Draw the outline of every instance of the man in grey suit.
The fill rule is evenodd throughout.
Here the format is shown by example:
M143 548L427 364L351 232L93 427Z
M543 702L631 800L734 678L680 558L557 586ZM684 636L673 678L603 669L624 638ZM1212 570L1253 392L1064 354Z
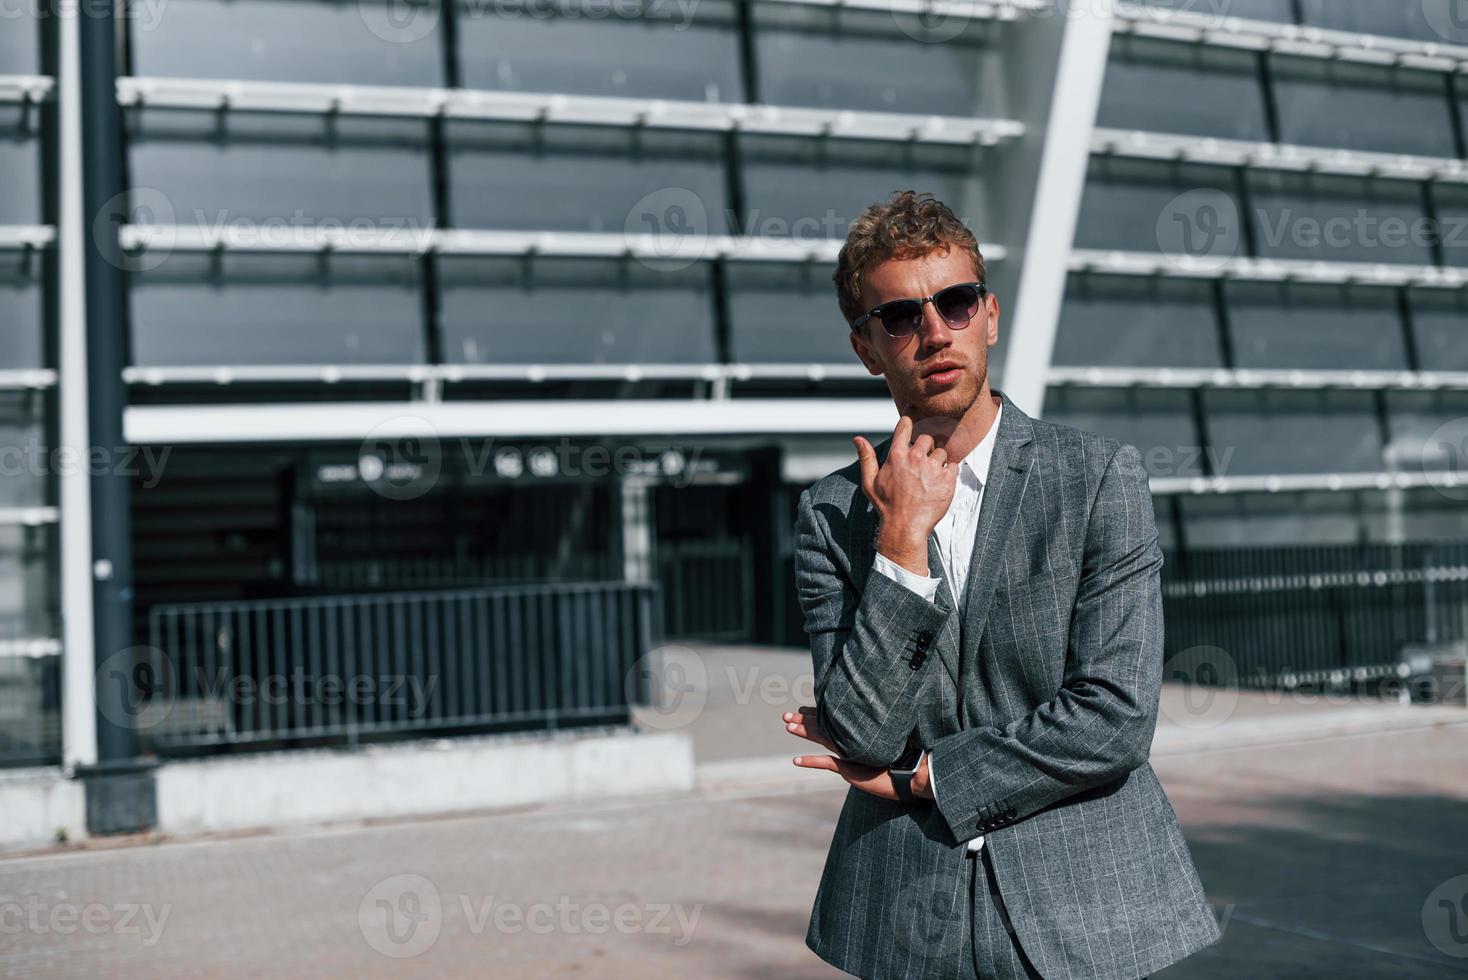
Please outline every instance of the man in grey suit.
M797 515L796 577L815 673L816 704L784 715L788 730L831 753L795 757L796 765L836 772L850 784L814 902L806 942L823 960L863 978L1046 978L1124 980L1148 976L1221 937L1174 811L1147 760L1156 724L1163 656L1160 551L1147 477L1135 446L1028 416L987 381L987 351L998 339L999 305L985 283L985 266L974 236L942 202L904 190L854 221L833 277L854 350L872 374L884 376L900 414L894 435L876 447L857 436L858 459L802 492Z

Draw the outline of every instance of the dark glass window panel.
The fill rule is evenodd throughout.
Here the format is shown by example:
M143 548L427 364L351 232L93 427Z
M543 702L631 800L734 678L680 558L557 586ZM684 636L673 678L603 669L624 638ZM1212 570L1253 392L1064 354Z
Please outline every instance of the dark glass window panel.
M1468 539L1468 498L1462 488L1441 488L1426 487L1403 490L1395 502L1381 492L1363 493L1363 521L1366 527L1368 540L1374 543L1390 543L1401 540L1409 542L1460 542Z
M1255 391L1207 390L1203 392L1210 446L1227 476L1380 472L1382 465L1380 440L1372 393L1340 390L1301 391L1264 389Z
M128 113L133 129L129 158L134 201L150 205L157 221L188 226L209 228L225 225L276 231L287 237L298 227L332 226L390 233L420 233L433 227L427 123L421 120L234 112L223 118L215 113L172 110L142 110Z
M1387 391L1385 395L1391 448L1395 461L1395 469L1411 473L1426 472L1453 472L1468 476L1468 391ZM1455 489L1451 491L1461 500L1468 500L1468 491Z
M47 437L45 418L54 402L45 392L9 390L0 392L0 500L0 507L31 507L47 505L52 502L51 479L55 467Z
M747 205L745 232L762 238L845 239L849 226L870 204L888 199L897 189L910 188L929 192L952 208L982 242L988 222L971 187L975 173L982 173L982 165L974 162L972 149L959 147L887 143L852 140L822 141L786 137L746 136L741 141Z
M1213 284L1204 281L1077 274L1070 276L1057 330L1053 363L1065 366L1162 367L1222 367Z
M1413 335L1417 346L1418 364L1423 370L1438 371L1468 371L1468 295L1461 290L1413 289L1409 291Z
M43 293L44 274L55 250L0 250L0 364L12 369L46 367L43 340L44 307Z
M1203 452L1196 433L1189 392L1175 390L1134 388L1122 389L1052 386L1047 389L1044 413L1046 419L1104 435L1135 446L1139 451L1151 477L1190 477L1203 475Z
M1196 44L1183 44L1118 34L1114 40L1107 66L1097 123L1100 127L1263 141L1269 139L1263 91L1256 56L1248 52Z
M929 31L916 15L891 11L877 12L773 3L754 5L760 101L765 103L928 115L999 117L1007 115L999 96L1004 92L997 25L985 18L970 18L961 24L955 17L933 22Z
M324 259L308 254L287 255L225 252L217 260L208 255L176 253L155 268L131 273L132 363L144 366L278 365L307 364L412 364L424 361L421 296L417 260L409 257L341 254Z
M1191 495L1180 496L1177 501L1183 517L1184 532L1189 549L1228 548L1255 548L1280 545L1352 544L1360 540L1360 521L1354 494L1341 492L1305 492L1301 493L1242 493Z
M0 638L58 637L61 625L56 610L52 556L59 553L55 526L24 527L0 525Z
M129 22L134 75L213 79L233 78L279 82L433 86L443 84L441 64L440 11L437 0L341 2L337 0L187 0L163 5L134 4Z
M1442 265L1459 268L1468 267L1468 186L1452 183L1441 182L1430 185L1437 222L1435 229L1442 248Z
M1433 13L1446 18L1455 0L1404 0L1400 2L1384 2L1380 0L1301 0L1302 23L1330 29L1400 37L1440 43L1447 41L1462 43L1458 39L1441 34L1427 10L1434 8ZM1462 26L1468 33L1468 23ZM1449 19L1440 23L1451 24Z
M791 265L730 263L726 269L731 325L731 357L735 362L776 363L861 364L850 344L850 329L839 309L828 266L816 262Z
M717 360L706 262L678 269L650 268L636 260L496 259L453 257L441 260L440 281L444 358L451 363L486 364L596 364L709 363Z
M1407 368L1403 326L1395 290L1356 286L1271 283L1231 282L1224 287L1236 366L1241 368L1402 370Z
M1142 0L1138 5L1151 10L1176 10L1216 18L1226 16L1246 19L1276 21L1290 23L1294 22L1292 0Z
M28 111L20 105L0 103L0 177L5 193L0 194L0 224L16 224L33 225L43 223L41 199L40 132L40 114L33 108Z
M455 227L479 229L581 231L659 236L673 255L682 235L727 234L726 193L720 138L715 134L681 132L453 121L449 125L451 205Z
M510 0L489 5L474 0L459 7L459 49L464 85L470 88L721 102L743 102L734 3L724 0L690 4L618 2L597 9L605 16L593 16L585 9Z
M6 8L0 26L0 74L17 75L40 75L40 35L36 14L38 5L26 4L16 4Z
M1441 73L1401 68L1391 68L1326 59L1280 56L1274 58L1275 88L1283 143L1367 151L1449 157L1456 155L1449 114L1451 110Z
M1181 255L1178 232L1179 220L1195 218L1199 203L1219 204L1221 226L1218 248L1230 248L1229 254L1242 254L1239 204L1233 172L1221 167L1105 157L1095 157L1090 163L1078 221L1075 246L1084 249L1114 249L1151 253L1163 250ZM1214 255L1206 240L1193 254Z
M1426 265L1434 263L1430 241L1434 231L1424 215L1421 188L1416 182L1251 170L1247 175L1258 251L1264 257L1283 259Z

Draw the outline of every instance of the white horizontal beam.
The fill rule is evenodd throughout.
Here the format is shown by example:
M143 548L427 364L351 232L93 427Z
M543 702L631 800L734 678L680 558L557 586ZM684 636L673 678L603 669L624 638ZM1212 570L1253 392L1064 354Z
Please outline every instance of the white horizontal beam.
M0 659L18 659L22 658L37 659L61 655L63 645L59 639L50 637L23 637L19 638L0 639Z
M1093 272L1117 275L1148 276L1206 279L1234 279L1252 281L1395 286L1410 285L1431 288L1456 289L1468 284L1468 269L1384 263L1362 263L1234 257L1192 256L1116 251L1075 249L1070 255L1070 271L1075 272Z
M330 384L357 381L395 381L414 382L428 380L435 376L433 369L423 366L385 364L381 365L217 365L195 366L130 366L123 369L123 378L126 383L156 386L168 384L214 384L223 385L257 382L310 382Z
M21 75L0 75L0 103L25 102L40 102L49 99L55 91L54 77L48 76Z
M1093 135L1092 150L1094 154L1130 158L1247 167L1263 170L1380 177L1462 183L1468 182L1468 162L1456 159L1382 153L1127 130L1097 129Z
M362 226L303 226L281 227L239 224L204 226L168 225L127 225L120 229L120 241L124 250L198 252L219 250L315 254L320 252L494 256L544 255L561 257L610 258L625 257L672 263L715 260L785 262L835 262L844 240L830 239L739 236L674 236L671 242L656 235L586 232L460 230L437 230L429 228L377 227L365 221ZM1006 248L996 243L981 246L987 261L999 261L1006 257Z
M1047 379L1049 384L1082 387L1125 387L1255 389L1266 388L1311 389L1420 390L1468 390L1468 372L1365 370L1176 368L1052 366Z
M896 408L889 399L751 399L715 401L538 401L403 403L319 403L243 405L129 406L124 413L125 436L131 444L220 444L340 441L355 442L371 437L442 439L483 437L694 436L741 434L780 435L879 435L896 425ZM1370 473L1152 478L1152 492L1165 495L1468 486L1468 473Z
M217 384L302 382L331 384L348 382L399 381L416 383L428 381L455 382L508 380L538 382L561 380L612 380L633 382L662 379L720 380L791 379L814 381L874 379L861 364L790 363L786 364L600 364L555 363L549 364L334 365L330 364L265 365L133 366L124 369L123 376L126 383L156 386L172 384ZM0 386L4 386L4 373L0 371Z
M59 513L58 508L51 506L37 506L35 507L0 507L0 526L37 526L57 523L59 519Z
M362 403L284 403L224 405L132 405L124 411L124 436L130 444L271 443L307 441L360 441L371 435L430 438L501 436L686 436L728 434L868 434L889 432L897 422L896 408L890 399L806 399L547 401L543 400Z
M825 108L635 98L414 87L369 86L129 76L117 79L118 100L122 105L164 108L422 117L644 127L675 130L728 131L876 140L991 145L1024 136L1025 126L1015 120L859 111Z
M54 387L57 380L57 371L50 369L0 369L0 390L39 389Z
M46 225L0 225L0 249L13 250L24 248L44 248L53 244L56 238L54 226Z
M1307 474L1195 477L1155 477L1150 480L1151 491L1157 495L1209 494L1257 492L1277 493L1284 492L1406 489L1429 487L1452 488L1461 487L1468 488L1468 474L1446 471L1432 473L1370 472L1335 474Z
M957 16L979 19L1013 20L1024 14L1049 9L1052 0L761 0L761 2L776 2L807 6L832 7L874 11L881 13L897 12L935 16Z
M1464 46L1277 22L1239 18L1202 10L1174 10L1148 4L1119 3L1115 31L1147 37L1366 64L1408 67L1447 72L1458 71L1468 67L1468 47Z

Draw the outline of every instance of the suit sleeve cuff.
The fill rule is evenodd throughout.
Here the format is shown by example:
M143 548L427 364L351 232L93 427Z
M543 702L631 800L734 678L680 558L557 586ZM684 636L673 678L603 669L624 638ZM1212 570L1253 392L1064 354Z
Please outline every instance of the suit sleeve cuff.
M875 556L874 569L889 578L901 584L929 601L933 601L936 597L940 582L939 578L918 575L904 568L878 552Z

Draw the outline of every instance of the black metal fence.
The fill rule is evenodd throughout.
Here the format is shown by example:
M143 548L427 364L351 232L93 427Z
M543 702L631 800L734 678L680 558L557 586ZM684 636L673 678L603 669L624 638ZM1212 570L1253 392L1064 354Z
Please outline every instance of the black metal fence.
M657 573L664 597L666 635L674 638L729 642L747 642L753 639L755 590L753 551L745 539L689 539L660 542L657 555ZM777 583L770 582L762 587L771 588Z
M349 744L363 739L625 722L641 688L636 663L661 637L657 586L593 582L213 603L166 604L149 610L149 646L139 651L132 668L134 719L145 743L162 755L236 746L259 748L312 744Z
M1310 685L1376 680L1396 675L1402 649L1407 645L1447 643L1468 638L1468 542L1219 549L1166 556L1163 580L1169 674L1201 683L1224 683L1255 687Z

